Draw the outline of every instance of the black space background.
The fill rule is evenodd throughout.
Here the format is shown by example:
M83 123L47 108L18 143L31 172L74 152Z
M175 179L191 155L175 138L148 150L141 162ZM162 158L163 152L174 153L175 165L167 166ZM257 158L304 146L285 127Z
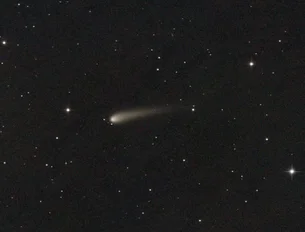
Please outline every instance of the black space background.
M0 46L0 128L0 231L220 231L302 231L305 227L305 194L304 121L305 5L300 1L174 1L127 1L123 3L112 1L48 1L5 1L0 8L1 40L8 42ZM181 107L182 111L121 125L111 125L109 118L116 110L168 104ZM293 178L286 172L292 166L298 171ZM256 64L252 67L248 66L250 61ZM68 106L72 112L64 111Z

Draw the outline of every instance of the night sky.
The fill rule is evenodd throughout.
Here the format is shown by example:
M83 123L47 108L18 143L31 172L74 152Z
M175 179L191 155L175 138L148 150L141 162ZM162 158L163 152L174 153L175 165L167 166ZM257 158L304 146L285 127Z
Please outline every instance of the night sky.
M162 0L140 1L132 0L116 3L109 0L99 1L73 0L69 1L41 0L10 1L4 0L0 10L0 231L63 232L72 231L138 232L247 231L305 231L305 110L305 4L300 1L227 1L223 0L203 1L186 1ZM121 111L134 114L133 120L127 120ZM110 120L119 113L121 123Z

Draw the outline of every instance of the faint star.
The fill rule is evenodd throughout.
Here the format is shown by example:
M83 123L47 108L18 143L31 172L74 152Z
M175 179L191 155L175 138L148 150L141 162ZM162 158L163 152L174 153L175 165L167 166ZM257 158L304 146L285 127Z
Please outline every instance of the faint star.
M8 43L4 40L3 42L2 40L2 44L5 45Z

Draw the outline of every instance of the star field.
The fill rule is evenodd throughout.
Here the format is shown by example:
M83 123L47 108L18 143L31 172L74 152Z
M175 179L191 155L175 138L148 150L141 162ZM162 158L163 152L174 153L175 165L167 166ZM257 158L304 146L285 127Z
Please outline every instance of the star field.
M300 1L251 1L231 2L218 0L214 1L128 1L121 3L106 1L7 1L1 6L0 55L0 182L1 231L153 231L305 231L305 155L304 129L305 53L304 4ZM139 118L123 124L112 123L111 116L118 112L136 108L151 109L162 105L174 109L162 114Z

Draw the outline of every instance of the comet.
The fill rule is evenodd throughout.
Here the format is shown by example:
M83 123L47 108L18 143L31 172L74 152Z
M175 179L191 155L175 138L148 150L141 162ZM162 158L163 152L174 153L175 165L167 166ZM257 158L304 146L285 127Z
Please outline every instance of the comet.
M110 118L110 122L114 124L121 124L137 120L146 118L151 117L155 115L158 115L170 112L171 111L171 107L157 107L153 108L140 108L127 110L123 111L119 111L113 114Z

